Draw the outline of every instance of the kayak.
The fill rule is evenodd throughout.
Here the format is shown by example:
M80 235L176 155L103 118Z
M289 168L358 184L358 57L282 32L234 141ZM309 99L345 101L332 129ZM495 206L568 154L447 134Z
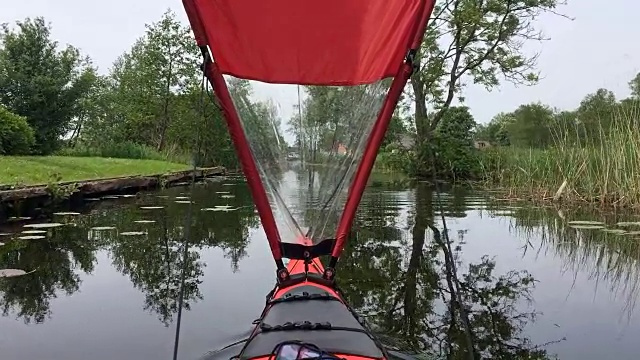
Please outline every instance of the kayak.
M358 360L369 359L387 359L388 355L383 347L364 322L348 304L334 282L323 279L324 268L320 260L316 258L309 261L301 259L291 260L286 267L290 276L289 280L278 284L274 288L267 296L265 308L259 318L254 322L255 326L239 355L239 359L270 359L274 357L279 360L291 360L307 358L337 358Z
M385 349L345 300L335 282L338 261L345 247L358 207L384 137L406 84L420 64L419 52L435 1L426 0L182 0L197 45L202 55L203 94L212 86L217 106L222 114L276 266L276 285L267 296L264 309L234 358L292 360L305 358L362 360L390 358ZM290 151L288 146L282 146L277 125L289 120L278 118L278 107L268 102L263 104L268 111L249 111L251 88L249 81L257 82L262 90L267 85L297 85L299 131L304 127L303 118L316 114L316 123L327 122L320 132L333 143L322 157L317 178L310 175L301 211L290 211L282 193L286 189L278 185L283 172L277 160L286 159ZM306 92L323 87L321 99L342 98L345 106L336 111L323 100L309 109L302 97L301 87L307 87ZM324 140L309 140L303 133L296 142L301 154L301 162L307 164L304 154L315 154ZM329 259L326 266L319 260L323 255ZM335 93L334 87L340 87L345 92ZM286 218L285 225L275 220ZM275 88L271 94L281 93Z

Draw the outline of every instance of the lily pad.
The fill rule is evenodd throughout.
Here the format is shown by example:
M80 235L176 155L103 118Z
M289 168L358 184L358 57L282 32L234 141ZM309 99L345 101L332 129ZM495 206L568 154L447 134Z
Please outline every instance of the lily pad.
M161 206L144 206L140 207L140 209L149 210L155 210L162 209L165 207Z
M118 235L129 236L136 236L145 235L146 233L147 232L137 231L131 231L129 232L122 232Z
M18 221L29 220L32 218L30 217L9 217L8 220L11 221Z
M622 227L627 227L640 226L640 222L619 222L615 224L617 225L615 226Z
M155 223L155 221L153 220L138 220L134 221L135 223L144 224L148 224Z
M585 229L583 230L590 229L602 229L605 227L602 225L569 225L569 227L576 229Z
M200 210L205 211L224 211L226 212L235 211L241 208L233 208L230 206L215 206L217 207L209 208L204 208Z
M618 235L622 235L627 233L627 231L626 230L618 229L602 229L602 231L613 234Z
M571 225L604 225L604 222L598 221L569 221L568 224Z
M28 235L26 236L22 236L18 237L18 239L25 240L39 240L44 239L47 237L43 235Z
M93 227L90 229L96 231L100 231L115 230L116 228L117 227L109 226L99 226L97 227Z
M57 227L65 225L61 223L41 223L39 224L27 224L23 226L26 228L40 229L47 228L52 228Z
M0 278L7 278L21 276L26 275L32 272L34 271L32 271L28 273L23 270L19 269L0 269Z
M53 213L53 215L62 216L76 216L81 215L80 213L76 212L55 212L57 213Z
M26 230L21 232L23 233L21 234L40 234L47 233L47 231L45 230Z

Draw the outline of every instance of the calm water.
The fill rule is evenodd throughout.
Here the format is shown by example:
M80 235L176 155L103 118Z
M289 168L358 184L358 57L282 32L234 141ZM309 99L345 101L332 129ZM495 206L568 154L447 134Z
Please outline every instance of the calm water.
M371 183L360 208L357 226L340 266L339 279L350 301L383 333L430 352L438 352L453 335L446 330L449 293L444 258L429 226L443 229L438 212L442 204L458 265L457 274L463 288L478 343L495 345L496 333L485 329L502 329L503 342L516 346L545 344L548 351L564 359L638 359L640 327L635 309L640 238L633 231L622 234L611 223L640 220L632 215L591 215L575 210L545 209L498 201L489 193L457 192L442 194L440 200L424 184L402 185L382 180ZM16 235L0 236L0 268L16 268L34 272L22 277L0 280L0 359L5 360L61 359L171 359L180 284L185 219L188 205L182 202L188 188L175 188L126 198L89 202L79 216L52 215L52 220L66 225L44 230L45 239L12 240ZM185 303L181 330L180 359L194 359L237 338L246 331L262 309L264 297L274 283L274 265L245 184L238 180L221 179L196 187L192 233L187 264ZM606 222L610 231L567 227L569 220L600 220ZM16 233L25 230L19 222L0 225L0 233ZM229 205L230 211L205 211L220 205ZM487 254L485 265L471 268L471 276L466 276L471 264L480 264ZM535 278L535 283L518 271L526 270Z

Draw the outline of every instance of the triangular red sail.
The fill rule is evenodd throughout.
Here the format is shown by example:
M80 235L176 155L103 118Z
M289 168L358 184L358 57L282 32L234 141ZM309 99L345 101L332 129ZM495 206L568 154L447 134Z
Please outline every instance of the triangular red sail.
M279 84L356 86L375 83L387 78L393 79L382 105L376 108L377 119L368 126L366 145L360 154L355 172L351 172L352 180L335 235L335 242L331 247L331 262L325 270L325 278L332 280L337 259L340 255L379 148L401 93L413 70L413 58L421 43L428 19L434 6L433 0L182 0L195 36L205 59L204 70L222 107L229 130L280 274L288 277L282 261L283 257L293 258L312 253L320 254L327 249L327 241L317 248L285 246L282 242L265 187L271 186L264 170L256 165L256 157L263 148L253 147L248 138L249 131L241 119L223 75L244 79Z
M395 75L418 31L426 1L422 0L256 0L191 0L191 5L199 20L202 34L206 39L221 72L241 78L273 83L328 85L356 85L374 82Z

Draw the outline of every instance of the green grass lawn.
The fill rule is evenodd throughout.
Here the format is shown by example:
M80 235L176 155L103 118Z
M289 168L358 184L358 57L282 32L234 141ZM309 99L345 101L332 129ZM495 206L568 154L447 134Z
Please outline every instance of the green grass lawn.
M0 185L26 185L45 184L55 181L73 181L136 175L150 175L191 169L188 165L172 163L155 160L144 160L86 157L46 156L41 157L33 156L23 156L19 157L9 156L0 156Z

